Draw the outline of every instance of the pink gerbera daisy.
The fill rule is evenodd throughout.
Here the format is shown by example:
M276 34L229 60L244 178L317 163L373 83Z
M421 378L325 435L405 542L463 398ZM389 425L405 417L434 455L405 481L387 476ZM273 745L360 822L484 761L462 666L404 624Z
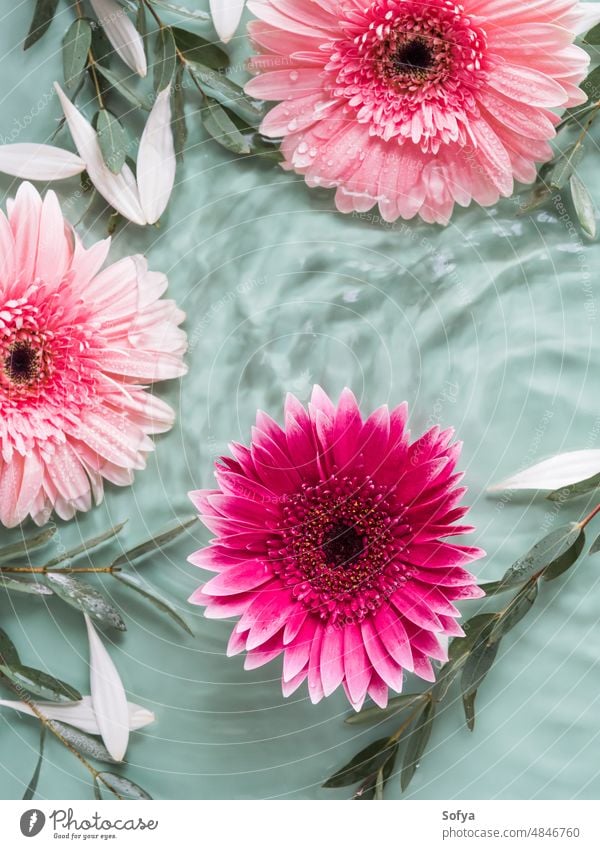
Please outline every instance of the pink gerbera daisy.
M455 470L460 444L451 444L453 431L434 427L411 445L406 427L406 403L391 411L382 406L363 422L354 395L346 388L336 408L321 388L315 387L307 411L293 395L286 398L284 430L264 413L259 411L250 449L238 444L231 445L232 458L222 458L215 468L219 489L190 493L205 525L216 535L210 546L190 556L191 563L219 573L190 597L192 603L206 605L207 617L241 616L229 642L228 655L247 650L246 669L257 668L283 653L283 693L292 694L307 677L310 699L315 703L342 684L352 705L359 710L368 692L381 707L387 703L388 687L400 692L404 669L430 681L435 679L430 659L447 660L443 637L463 634L455 619L460 615L452 600L483 596L465 565L485 553L479 549L447 543L442 538L474 530L457 524L468 508L457 506L465 491Z
M547 141L555 135L556 115L551 109L583 103L587 98L578 86L585 76L590 61L587 53L572 43L575 35L600 20L600 4L565 0L463 0L462 4L449 0L250 0L249 6L260 19L248 25L259 56L252 57L249 70L260 75L245 86L249 95L282 102L269 112L260 127L264 135L282 139L283 167L304 175L308 186L336 187L335 203L341 212L365 212L377 204L385 221L420 215L425 221L447 223L455 203L466 207L472 199L486 207L513 192L513 179L528 183L536 178L535 163L549 160L553 153Z
M142 256L127 257L100 271L109 250L110 238L86 250L63 218L55 193L47 192L44 201L30 184L23 184L8 205L8 219L0 211L0 521L11 528L30 515L38 525L46 521L54 508L64 520L102 500L104 478L118 485L131 484L134 470L144 468L146 455L154 446L148 434L163 432L173 424L173 413L169 406L146 390L148 384L185 373L182 357L186 347L185 334L177 327L184 317L172 301L160 299L168 284L164 275L149 272Z

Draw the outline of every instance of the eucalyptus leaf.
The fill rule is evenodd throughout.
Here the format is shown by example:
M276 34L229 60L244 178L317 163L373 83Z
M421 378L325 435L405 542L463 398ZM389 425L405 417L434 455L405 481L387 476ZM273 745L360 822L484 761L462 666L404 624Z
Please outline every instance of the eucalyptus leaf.
M585 234L591 239L596 239L597 227L596 218L597 214L594 202L588 190L581 180L577 175L573 174L570 179L570 183L571 195L575 211L580 224Z
M97 775L97 779L103 783L111 792L115 791L120 796L138 800L149 800L153 798L141 787L125 777L112 773L106 772L102 772Z
M218 102L208 96L206 100L207 105L202 110L202 121L205 129L221 146L237 154L247 154L251 152L249 144L223 108Z
M194 525L198 521L195 516L179 521L175 526L160 533L156 536L144 542L124 553L120 555L113 561L112 566L120 566L125 564L129 564L150 553L160 550L174 540L190 527Z
M113 90L118 93L133 106L141 109L145 111L150 111L151 107L147 102L133 91L110 69L96 62L95 67L96 69L106 81L109 85L109 90Z
M8 678L15 686L23 689L42 700L62 703L79 701L83 698L78 691L68 684L42 671L21 664L12 663L9 665L0 665L0 673Z
M92 40L92 31L89 20L83 18L77 18L70 26L63 40L63 52L62 52L65 87L69 89L75 87L85 69Z
M87 757L90 757L102 762L111 763L116 763L109 753L105 746L93 736L62 722L55 720L49 720L49 725L53 727L58 733L81 753Z
M45 737L46 731L44 725L41 725L40 731L39 754L38 760L34 772L26 790L22 798L24 800L30 800L34 798L39 780L44 754Z
M591 555L598 553L600 550L600 535L594 542L591 547L589 553Z
M36 3L32 20L29 31L24 43L24 49L26 50L38 41L46 32L51 24L57 9L59 0L36 0Z
M549 566L544 571L542 577L547 581L553 580L561 575L576 563L585 545L585 532L582 530L575 542L565 553L558 558Z
M407 789L411 781L423 755L430 737L435 716L436 704L433 700L429 700L424 709L417 718L415 723L408 736L408 742L403 761L401 773L401 786L403 792Z
M155 92L160 92L170 85L174 75L177 62L176 47L172 29L169 27L162 27L158 32L156 38L154 70L154 88Z
M137 4L136 17L136 21L135 25L138 32L139 32L143 39L145 39L147 35L146 8L144 2L140 2Z
M121 171L126 159L128 141L126 133L116 116L106 109L100 109L97 117L96 130L99 144L104 161L113 174L117 174Z
M53 595L53 591L44 584L38 582L25 580L12 576L0 573L0 589L21 592L28 594L39 595Z
M209 14L201 10L193 9L183 6L177 3L172 3L167 0L151 0L151 4L157 6L185 18L195 21L209 22L211 18Z
M31 537L6 545L0 549L0 561L4 562L9 559L27 555L31 551L43 546L55 535L57 529L56 526L52 526Z
M517 560L507 571L500 582L501 586L500 591L525 583L531 575L547 569L562 558L574 546L582 532L579 524L572 522L555 529L545 536L532 547L527 554Z
M590 101L594 103L600 100L600 65L591 71L585 79L580 85L581 89L586 93Z
M186 60L188 67L204 91L224 106L246 121L252 126L258 126L263 118L264 111L258 102L253 100L246 95L241 87L224 75L195 61Z
M124 573L119 573L115 572L114 577L122 583L135 591L151 602L156 608L170 616L172 620L190 635L194 636L193 632L185 621L172 606L152 589L142 583L142 582L137 576Z
M227 68L230 63L228 54L219 47L216 43L212 43L202 38L194 33L178 27L172 27L173 36L177 47L187 61L195 62L210 69L218 71Z
M183 83L184 67L181 63L177 67L172 94L172 128L175 152L178 160L182 160L188 135L185 112L185 103Z
M17 649L4 630L0 629L0 664L8 666L19 665L20 661L19 655Z
M344 766L335 773L322 785L326 788L334 788L347 786L367 778L371 773L375 773L386 761L395 743L388 736L373 742L363 749Z
M90 585L72 575L54 572L47 574L46 578L50 586L59 597L71 606L81 611L87 612L91 618L104 625L109 625L121 631L126 631L126 626L120 614L100 592Z
M600 44L600 24L598 24L589 31L584 37L584 42L591 45L596 45Z
M403 711L414 706L427 697L422 694L402 694L390 699L386 708L372 707L348 715L345 719L345 723L349 725L357 725L364 724L375 721L381 721L396 716Z
M561 502L587 494L600 488L600 473L576 483L565 486L550 493L547 498L552 501Z
M582 157L584 150L583 146L579 141L559 155L553 168L550 173L549 182L551 187L557 189L562 189L566 185Z
M467 723L467 727L472 731L474 730L475 722L475 703L477 692L476 690L463 695L463 706Z
M125 521L114 526L108 530L84 542L72 549L62 553L44 564L46 568L51 569L66 561L72 561L81 554L86 554L93 549L112 539L117 536L124 527L126 523Z
M488 638L489 643L497 642L518 624L530 610L538 596L539 586L537 579L531 579L511 600L507 606L500 614Z

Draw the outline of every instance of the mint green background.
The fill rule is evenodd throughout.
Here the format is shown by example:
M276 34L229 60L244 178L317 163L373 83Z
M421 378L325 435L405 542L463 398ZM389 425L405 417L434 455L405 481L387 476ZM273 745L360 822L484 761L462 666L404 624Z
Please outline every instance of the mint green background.
M257 406L278 415L287 389L305 400L314 381L333 393L350 384L366 408L408 399L415 432L436 421L454 425L465 443L463 459L477 533L471 541L486 547L490 557L476 565L482 580L495 578L542 533L542 529L584 514L587 502L568 505L558 514L542 500L492 501L484 495L485 486L527 463L560 450L599 446L597 295L598 244L586 244L549 210L519 219L510 200L491 210L459 210L447 230L418 223L383 227L374 219L342 216L334 211L330 192L312 191L273 164L237 159L206 138L193 114L194 94L189 97L190 148L161 229L124 228L115 238L112 257L145 251L152 267L169 273L171 294L188 313L190 375L158 390L178 411L178 427L157 441L157 451L130 490L108 486L104 505L59 530L61 543L73 543L128 517L122 544L131 545L191 510L185 492L212 482L211 461L231 439L247 440ZM303 688L287 701L280 696L280 663L246 674L241 659L224 657L230 624L206 620L185 601L201 578L185 557L209 538L199 526L163 553L144 562L143 572L188 618L197 636L188 637L120 587L105 584L116 605L126 605L127 635L104 634L132 699L155 709L157 723L132 737L126 773L158 798L345 798L348 793L320 790L322 780L382 730L368 726L352 730L341 722L348 708L340 693L313 707ZM479 695L476 731L466 731L458 703L446 710L436 724L429 751L408 793L410 798L590 798L599 796L600 634L600 561L587 558L561 581L544 587L534 612L503 645L499 661ZM60 43L71 14L64 7L45 39L25 55L21 48L33 4L27 1L3 15L0 31L1 79L0 135L20 141L48 141L60 112L50 84L61 77ZM62 676L87 691L87 646L82 618L62 603L0 594L0 623L17 643L25 661ZM20 798L36 761L37 731L34 721L0 708L0 798ZM86 774L74 759L51 740L40 783L41 797L86 799L91 793ZM73 222L83 209L76 178L56 185ZM105 233L99 203L78 229L87 243ZM590 155L581 169L585 180L598 188L597 161ZM243 58L248 48L240 36L234 56ZM16 183L2 179L3 194L13 193ZM388 796L399 796L399 781L392 779ZM109 555L98 554L93 562L101 566ZM2 531L1 542L19 536Z

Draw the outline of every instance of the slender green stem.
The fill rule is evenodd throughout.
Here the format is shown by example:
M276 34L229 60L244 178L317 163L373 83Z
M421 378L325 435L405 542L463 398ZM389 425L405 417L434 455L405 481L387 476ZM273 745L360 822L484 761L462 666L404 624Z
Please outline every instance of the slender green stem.
M600 512L600 503L591 511L591 513L578 523L579 527L583 530Z
M101 567L67 567L59 569L52 567L44 566L40 567L26 566L0 566L0 574L4 573L9 574L18 574L22 573L29 574L89 574L111 574L122 571L121 567L117 566Z

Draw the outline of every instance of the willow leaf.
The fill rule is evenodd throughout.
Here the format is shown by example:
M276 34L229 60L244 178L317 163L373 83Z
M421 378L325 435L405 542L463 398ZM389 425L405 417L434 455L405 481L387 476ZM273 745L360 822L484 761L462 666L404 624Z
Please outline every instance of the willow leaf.
M429 700L424 709L418 717L408 736L408 744L405 753L401 773L401 786L403 792L407 789L421 760L430 737L435 716L436 704L433 700Z
M72 561L81 554L85 554L97 547L117 536L125 526L126 521L114 526L108 530L84 542L72 549L57 556L43 565L47 568L50 569L66 561Z
M12 666L21 664L18 652L15 646L8 636L5 631L0 628L0 665Z
M32 20L28 34L24 43L24 49L26 50L34 44L46 33L52 22L58 6L58 0L36 0L36 4Z
M19 592L36 595L53 595L53 591L44 584L33 581L24 580L13 576L0 573L0 589Z
M51 587L58 596L69 605L81 611L87 612L94 620L102 624L111 626L121 631L126 631L126 626L120 614L100 592L90 585L72 575L54 572L47 574L46 578Z
M194 635L188 624L177 612L170 603L164 599L152 589L142 583L137 576L124 573L119 573L115 572L114 577L122 583L135 591L151 602L156 608L165 613L178 625L185 631L192 636Z
M364 724L375 721L381 721L396 716L403 711L414 706L427 697L422 694L403 694L390 699L386 708L372 707L348 715L345 719L345 723L349 725L357 725Z
M32 551L46 544L55 534L57 529L55 525L44 530L29 538L23 539L5 546L0 549L0 561L5 562L6 560L27 555Z
M214 70L221 70L227 68L230 62L228 54L220 48L217 44L207 41L194 33L178 27L172 27L173 34L177 47L186 60L195 62Z
M125 777L112 773L106 772L102 772L97 775L97 779L103 783L111 792L116 792L119 796L139 800L149 800L153 798L141 787Z
M326 788L335 788L347 786L363 780L379 769L385 763L395 743L388 736L377 740L364 748L345 765L335 773L322 785Z
M80 693L70 685L40 670L12 662L11 665L0 665L0 672L14 684L42 700L63 703L68 702L81 701L82 697Z
M81 753L87 757L91 757L99 761L109 763L116 763L109 753L105 746L93 736L62 722L55 720L50 720L49 725L53 727L58 733Z
M26 790L22 798L24 800L30 800L34 798L39 780L44 754L45 737L46 731L44 725L41 725L40 733L39 752L39 757L34 772Z
M150 553L155 551L160 550L174 540L186 530L197 522L197 517L192 517L179 521L177 525L138 545L126 552L120 555L113 561L112 566L120 566L125 564L129 564Z

